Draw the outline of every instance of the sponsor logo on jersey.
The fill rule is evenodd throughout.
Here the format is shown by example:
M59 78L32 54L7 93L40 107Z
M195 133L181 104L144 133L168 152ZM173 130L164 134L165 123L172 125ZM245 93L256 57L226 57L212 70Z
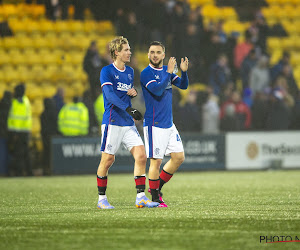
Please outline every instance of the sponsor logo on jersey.
M132 84L127 84L120 82L118 82L117 85L117 90L122 91L126 91L126 92L130 89L132 88Z

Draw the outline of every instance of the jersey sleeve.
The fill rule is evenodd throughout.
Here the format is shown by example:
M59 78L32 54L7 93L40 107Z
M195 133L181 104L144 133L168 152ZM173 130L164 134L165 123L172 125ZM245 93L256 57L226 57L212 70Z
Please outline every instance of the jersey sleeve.
M100 79L102 91L105 95L106 98L109 102L123 110L127 110L126 109L129 105L124 102L118 97L114 91L113 86L112 79L111 81L112 76L107 69L108 68L104 68L101 70Z
M106 85L111 85L112 87L113 83L112 78L112 73L111 75L107 67L105 67L101 70L100 77L101 88Z
M189 82L187 72L182 72L182 76L181 78L175 74L173 73L171 77L172 81L171 79L172 84L176 86L181 89L187 89Z
M141 74L141 84L153 94L157 96L161 96L163 93L168 84L171 79L171 74L167 72L161 80L161 82L157 82L153 77L153 75L148 73L148 72L143 71Z

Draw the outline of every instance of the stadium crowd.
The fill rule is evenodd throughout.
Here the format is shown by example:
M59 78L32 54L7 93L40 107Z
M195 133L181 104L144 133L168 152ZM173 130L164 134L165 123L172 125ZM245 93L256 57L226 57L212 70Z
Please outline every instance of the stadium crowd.
M235 32L228 36L224 31L222 20L204 25L201 8L191 9L187 1L161 0L148 0L146 1L130 1L130 5L124 1L118 1L118 8L113 9L109 8L111 12L103 14L96 8L93 12L95 19L110 19L114 22L117 34L127 37L133 50L145 51L150 41L158 40L166 44L168 49L167 55L176 57L177 61L182 57L187 56L190 63L188 73L191 86L187 96L182 96L180 90L174 89L173 102L174 121L180 131L208 133L216 133L229 131L276 130L300 129L300 92L294 77L289 52L284 52L281 59L273 66L269 65L270 56L267 49L266 42L270 29L260 11L256 12L249 28L242 34ZM44 103L44 111L40 117L43 146L45 173L50 173L50 140L53 135L74 136L99 135L101 120L103 112L103 99L98 81L101 68L110 63L109 59L99 55L96 44L92 42L83 61L83 67L87 74L90 84L90 90L86 91L82 97L75 96L72 103L64 103L64 88L58 88L57 92L53 98L45 98ZM14 166L12 175L17 175L21 168L31 176L29 150L29 143L30 125L25 125L26 129L20 125L19 129L26 132L19 137L26 150L15 149L17 135L14 133L15 129L9 126L14 102L19 98L26 97L25 84L18 85L15 89L15 93L5 92L0 103L0 137L5 139L8 143L8 150L14 150L15 160L26 156L28 167L18 165L18 160L13 161ZM144 110L144 103L139 80L139 69L137 59L133 56L130 64L135 70L135 85L140 95L132 101L139 110ZM74 18L81 19L83 14L81 12ZM244 36L243 42L239 42L239 36ZM141 130L142 124L137 122L137 127ZM26 116L30 115L25 110L22 115ZM48 19L56 18L49 14ZM62 1L57 1L61 4L69 3ZM74 129L69 130L71 124ZM31 106L26 100L26 105ZM93 1L81 1L88 3Z

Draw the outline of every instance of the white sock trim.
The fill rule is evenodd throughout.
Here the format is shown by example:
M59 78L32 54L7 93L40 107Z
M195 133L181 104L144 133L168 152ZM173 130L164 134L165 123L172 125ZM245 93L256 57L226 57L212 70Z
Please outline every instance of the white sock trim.
M137 194L137 198L141 198L142 197L146 195L144 194L146 193L142 192Z
M105 195L99 195L99 201L104 200L102 199L107 199L107 196Z

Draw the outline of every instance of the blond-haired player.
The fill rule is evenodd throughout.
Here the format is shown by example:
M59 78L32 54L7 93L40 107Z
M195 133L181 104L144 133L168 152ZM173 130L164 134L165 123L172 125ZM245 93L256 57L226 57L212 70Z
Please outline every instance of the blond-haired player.
M115 160L115 155L121 144L132 154L135 160L134 169L134 177L137 191L136 204L137 207L157 207L159 204L150 200L146 197L144 192L145 188L145 179L146 157L144 145L134 123L134 120L141 120L142 116L139 111L131 107L131 98L137 96L137 93L133 86L134 73L133 69L125 64L130 62L131 52L128 40L121 36L111 41L109 45L110 53L113 60L113 63L105 67L101 70L100 77L101 87L103 92L105 111L103 115L101 130L102 131L101 146L102 155L97 174L97 179L99 198L97 207L100 209L113 209L114 207L110 205L106 197L107 179L109 169Z

